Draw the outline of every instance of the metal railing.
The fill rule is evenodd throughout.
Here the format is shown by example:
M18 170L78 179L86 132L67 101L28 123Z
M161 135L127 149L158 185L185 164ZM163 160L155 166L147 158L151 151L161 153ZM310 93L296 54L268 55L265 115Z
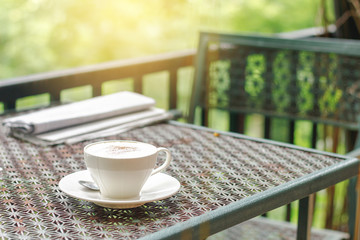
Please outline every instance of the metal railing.
M168 89L163 89L168 92L168 105L170 109L177 108L177 93L178 72L180 68L193 66L195 50L186 50L184 51L174 52L139 58L115 61L63 70L25 76L8 79L0 80L0 103L2 103L5 111L17 108L17 101L25 97L33 96L43 94L48 94L49 103L62 101L61 96L61 92L67 89L84 86L91 86L93 97L102 95L102 89L105 82L113 80L132 79L133 91L143 94L143 79L145 75L164 71L168 73Z

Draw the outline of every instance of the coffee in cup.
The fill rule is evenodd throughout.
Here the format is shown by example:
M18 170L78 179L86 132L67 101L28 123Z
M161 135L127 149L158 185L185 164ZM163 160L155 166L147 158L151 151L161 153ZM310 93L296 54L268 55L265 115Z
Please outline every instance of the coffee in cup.
M101 195L106 198L119 199L126 199L139 197L142 187L151 175L155 174L163 170L169 166L171 159L171 154L168 149L160 147L158 148L150 144L133 141L114 140L110 141L102 141L93 143L84 147L84 157L86 165L95 183L99 186ZM161 166L155 169L158 153L162 151L166 153L166 160Z

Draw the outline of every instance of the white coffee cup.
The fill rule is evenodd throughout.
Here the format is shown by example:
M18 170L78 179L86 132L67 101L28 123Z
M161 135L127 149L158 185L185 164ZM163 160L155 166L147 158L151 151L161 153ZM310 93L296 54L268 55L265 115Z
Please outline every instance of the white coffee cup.
M95 183L99 186L101 195L106 198L119 199L123 199L136 198L140 196L141 189L150 176L155 174L163 170L168 167L171 161L171 154L168 149L160 147L158 148L150 144L133 141L114 140L112 141L103 141L92 143L84 147L84 157L86 165ZM158 153L162 151L166 152L166 160L161 166L155 169Z

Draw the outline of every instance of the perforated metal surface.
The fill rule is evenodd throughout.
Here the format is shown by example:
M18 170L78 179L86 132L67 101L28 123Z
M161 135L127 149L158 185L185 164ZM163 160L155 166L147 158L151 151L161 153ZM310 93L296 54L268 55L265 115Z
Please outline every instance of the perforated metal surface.
M0 176L0 237L22 239L54 239L59 238L80 239L118 238L131 239L141 237L181 223L238 200L272 188L286 182L343 161L343 158L298 150L276 145L222 135L217 135L210 132L166 124L161 124L127 132L108 139L129 139L147 142L155 145L169 148L173 155L173 161L166 173L177 178L183 185L177 194L165 200L149 203L135 209L117 210L100 207L88 202L68 197L58 187L59 180L68 174L85 169L82 152L85 142L69 146L65 145L42 148L0 134L0 166L3 170Z

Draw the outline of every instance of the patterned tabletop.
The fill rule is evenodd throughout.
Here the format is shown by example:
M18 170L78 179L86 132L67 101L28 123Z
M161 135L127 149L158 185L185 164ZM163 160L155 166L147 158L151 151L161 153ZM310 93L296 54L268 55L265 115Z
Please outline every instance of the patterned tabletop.
M41 147L6 136L1 128L0 141L0 167L4 170L0 171L0 237L12 239L97 239L101 238L116 239L134 239L148 236L152 233L188 222L237 201L244 199L319 170L344 162L345 157L323 154L260 141L202 130L175 124L159 124L122 133L106 139L128 139L146 142L158 146L169 148L173 155L173 161L165 173L178 179L181 184L180 191L171 197L160 201L155 201L134 209L113 209L101 207L89 202L69 197L59 189L58 184L61 179L71 173L86 169L83 159L83 147L91 141L70 145L60 145L52 147Z

